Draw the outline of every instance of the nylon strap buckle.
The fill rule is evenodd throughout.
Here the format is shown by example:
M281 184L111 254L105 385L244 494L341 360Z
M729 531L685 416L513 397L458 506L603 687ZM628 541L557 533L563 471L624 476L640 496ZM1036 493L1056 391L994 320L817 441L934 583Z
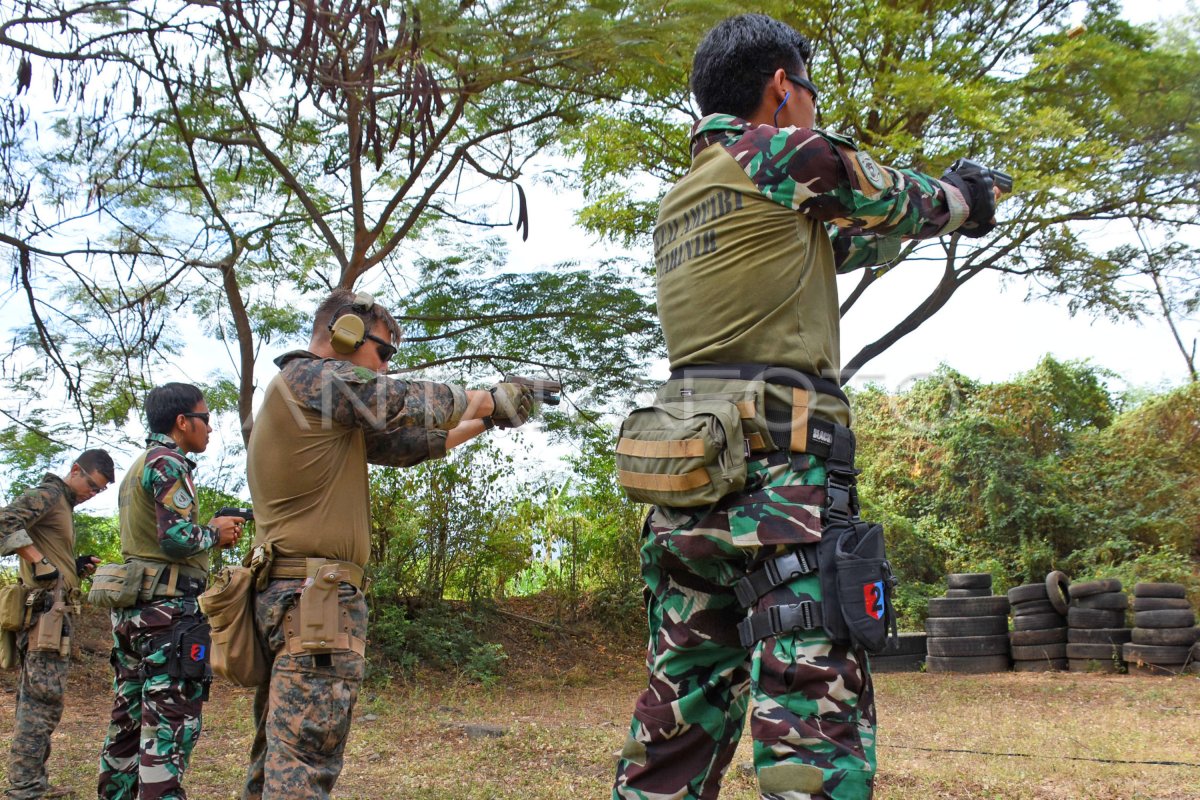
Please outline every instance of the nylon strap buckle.
M794 578L811 573L818 568L817 547L806 545L766 561L760 568L740 579L735 585L735 594L740 605L745 608L750 608L756 600L772 589Z
M751 647L759 640L783 633L817 629L823 626L821 611L820 607L812 601L803 601L797 604L772 606L763 611L752 614L739 622L737 627L740 641L743 647Z

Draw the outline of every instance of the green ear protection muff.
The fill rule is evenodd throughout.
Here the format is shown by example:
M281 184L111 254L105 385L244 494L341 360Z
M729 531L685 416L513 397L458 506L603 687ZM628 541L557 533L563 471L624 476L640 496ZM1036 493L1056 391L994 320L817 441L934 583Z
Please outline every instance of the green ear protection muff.
M329 327L332 348L339 354L348 355L354 353L365 341L365 323L361 317L353 313L341 314L347 307L353 311L368 312L374 305L373 297L369 294L360 292L355 295L353 302L339 309Z

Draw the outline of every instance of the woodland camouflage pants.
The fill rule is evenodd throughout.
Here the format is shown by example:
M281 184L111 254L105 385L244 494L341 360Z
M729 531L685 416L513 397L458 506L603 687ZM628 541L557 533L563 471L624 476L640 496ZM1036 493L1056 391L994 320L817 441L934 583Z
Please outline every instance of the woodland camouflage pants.
M648 518L641 551L649 624L648 664L649 684L636 703L629 736L619 756L613 797L619 800L713 800L736 749L751 701L750 727L754 742L754 763L762 797L771 800L864 800L871 797L875 767L873 690L865 653L832 643L822 629L764 638L749 649L740 645L736 625L747 614L737 601L732 587L763 560L798 544L819 540L824 471L815 458L810 469L796 473L786 465L768 468L758 461L750 470L759 487L697 520L656 508ZM776 588L758 600L754 610L822 598L818 575L811 572Z
M285 649L284 615L297 603L303 580L273 580L256 598L256 626L270 653L275 653L269 682L257 688L254 704L256 731L242 800L326 800L342 770L345 745L349 735L352 713L365 673L365 658L351 651L320 655L289 655ZM351 634L366 639L367 613L365 594L344 582L338 591L341 610L348 613Z
M21 667L15 713L15 722L8 768L8 786L5 797L27 800L42 797L49 787L46 765L51 749L51 737L60 722L64 706L63 701L70 658L55 652L28 652L28 630L18 633L17 646L21 656ZM64 615L63 636L71 636L72 615Z
M111 612L113 632L114 701L110 725L101 755L97 796L103 800L178 800L187 797L181 782L202 727L201 709L205 690L203 681L171 678L167 673L168 634L185 618L200 615L195 598L172 598L125 609L115 609Z

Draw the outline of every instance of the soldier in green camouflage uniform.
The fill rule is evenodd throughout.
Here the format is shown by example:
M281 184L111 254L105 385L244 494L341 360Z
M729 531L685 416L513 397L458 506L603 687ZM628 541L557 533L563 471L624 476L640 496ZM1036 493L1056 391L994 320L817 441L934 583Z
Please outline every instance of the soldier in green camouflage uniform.
M196 490L192 475L196 464L186 455L205 451L211 431L208 408L199 389L188 384L170 383L151 390L145 402L150 433L146 450L134 463L120 485L120 520L122 555L160 567L149 593L144 591L136 606L112 609L114 686L115 695L110 724L100 760L98 795L102 800L154 800L186 798L181 781L202 727L201 707L208 690L208 677L198 674L207 663L204 642L188 648L173 662L171 640L174 635L207 631L196 600L205 588L210 548L232 546L241 534L242 520L232 517L215 517L206 525L197 524ZM171 677L182 659L191 659L190 676Z
M961 228L979 236L992 228L995 196L989 183L973 175L942 178L879 166L848 139L814 128L817 88L808 80L809 43L790 27L761 15L741 15L717 25L697 50L691 84L704 117L692 128L692 170L663 199L654 235L659 310L674 379L686 380L689 371L756 364L802 376L813 391L806 413L847 427L850 409L838 386L840 366L836 273L894 259L902 239L935 237ZM630 733L619 757L613 797L643 800L715 799L740 737L748 707L761 796L775 800L811 798L869 799L875 769L873 693L866 653L846 642L833 642L822 627L780 628L746 646L736 631L749 612L769 617L769 610L822 601L820 572L794 573L744 609L734 593L735 584L773 558L808 551L821 540L826 493L826 461L792 445L791 452L750 457L746 488L711 506L693 509L655 507L647 521L641 549L649 619L648 686L636 703ZM767 377L767 401L775 403L778 386Z
M498 383L489 390L466 390L456 385L391 379L384 373L402 335L393 317L369 296L338 290L317 309L309 350L289 352L275 360L281 371L268 386L248 444L247 475L255 511L255 556L270 551L272 560L256 597L256 621L260 640L272 663L269 678L257 691L254 706L256 731L243 799L292 800L329 797L341 770L354 707L363 678L367 612L361 577L370 551L368 464L408 466L445 455L449 449L493 427L518 427L532 413L531 389L511 383ZM299 635L288 636L288 617L300 615L301 592L313 583L301 577L318 564L337 565L342 643L308 647Z
M40 484L25 491L14 502L0 510L0 556L20 555L20 580L37 594L28 626L15 635L21 667L15 713L15 724L9 761L7 797L23 800L62 796L67 793L49 784L46 768L51 737L61 718L66 679L70 661L69 644L79 597L80 578L93 571L97 559L89 555L76 557L72 509L100 493L115 479L112 459L105 450L86 450L78 457L65 478L46 473ZM66 612L63 617L62 636L67 645L54 650L30 649L30 632L51 605L55 588L60 589Z

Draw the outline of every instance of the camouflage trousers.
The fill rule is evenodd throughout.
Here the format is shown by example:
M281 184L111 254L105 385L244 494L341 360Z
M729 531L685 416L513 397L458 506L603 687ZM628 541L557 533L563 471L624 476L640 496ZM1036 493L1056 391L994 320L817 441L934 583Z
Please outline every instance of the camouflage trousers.
M51 749L51 737L61 719L70 657L47 651L28 652L29 630L17 633L17 648L21 658L21 666L15 712L15 722L8 767L9 788L5 792L5 797L28 800L42 797L50 787L46 767ZM67 613L63 623L63 636L71 636L73 617Z
M298 602L303 580L274 580L256 598L256 626L268 652L275 653L268 683L258 686L254 702L255 734L247 777L242 800L323 800L329 797L342 769L345 745L349 736L352 712L365 675L365 658L351 651L314 655L289 655L285 647L284 616ZM367 607L364 593L344 582L338 591L341 610L349 615L349 633L365 640L367 627Z
M98 797L102 800L173 800L187 798L181 781L202 728L201 708L207 689L204 681L172 678L167 673L169 635L183 620L201 616L195 598L171 598L111 612L114 644L111 657L114 670L114 699L111 720L100 758Z
M752 489L700 517L656 507L647 520L641 552L649 625L647 660L649 684L636 703L628 739L619 756L613 796L616 800L713 800L742 734L748 707L760 795L770 800L865 800L871 797L874 772L874 694L865 652L831 642L823 628L768 637L748 648L741 645L735 625L747 615L734 595L734 584L763 561L799 544L819 541L824 472L818 459L811 459L807 471L758 461L750 467ZM822 595L818 574L812 572L775 588L757 601L754 610L809 600L819 603Z

